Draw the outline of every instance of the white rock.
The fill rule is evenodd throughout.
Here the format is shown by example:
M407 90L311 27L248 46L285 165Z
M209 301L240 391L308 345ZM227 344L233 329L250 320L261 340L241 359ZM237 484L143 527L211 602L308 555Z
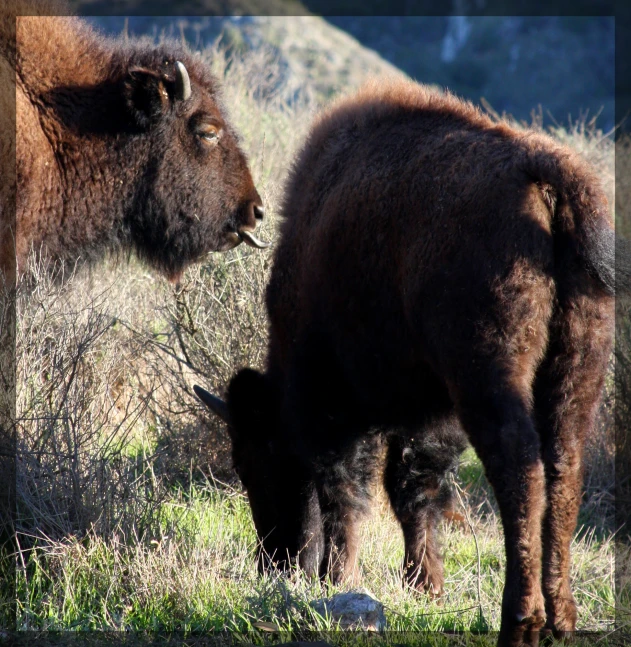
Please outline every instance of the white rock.
M313 601L311 605L320 615L329 617L342 629L358 629L372 631L381 631L385 629L386 621L383 604L377 600L365 589L360 589L349 592L335 595L330 598Z

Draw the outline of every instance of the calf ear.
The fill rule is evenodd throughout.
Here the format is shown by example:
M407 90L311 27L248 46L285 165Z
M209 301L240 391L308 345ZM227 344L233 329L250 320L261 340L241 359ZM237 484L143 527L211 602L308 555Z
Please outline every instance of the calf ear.
M251 369L242 369L232 380L229 386L227 400L232 423L230 429L234 439L235 434L250 436L259 440L263 440L269 436L275 425L278 417L278 400L267 376Z
M169 102L169 96L162 77L159 73L145 68L133 68L129 72L124 84L124 93L127 106L135 122L142 128L146 128L160 120Z

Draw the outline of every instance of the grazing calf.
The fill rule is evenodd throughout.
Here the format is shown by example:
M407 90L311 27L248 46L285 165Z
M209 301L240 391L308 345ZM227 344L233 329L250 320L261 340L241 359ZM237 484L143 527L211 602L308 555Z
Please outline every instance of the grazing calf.
M3 244L3 255L16 254L18 274L24 271L31 248L56 261L94 260L110 250L134 250L142 259L174 281L187 266L211 251L228 249L242 242L261 247L253 232L263 215L263 207L235 133L222 108L218 83L201 59L175 44L155 46L105 38L76 17L23 16L16 19L16 51L4 46L10 35L6 24L0 25L1 54L14 69L16 81L16 151L15 156L17 195L15 223L2 222L3 237L12 242L9 250ZM2 265L8 268L13 264L3 257Z
M581 499L583 445L594 426L612 340L613 324L614 235L606 201L595 174L578 155L546 135L494 122L469 103L413 83L371 83L354 96L337 103L318 118L294 166L287 187L281 238L267 294L271 333L265 374L244 368L229 384L226 404L197 387L201 399L229 422L235 466L246 488L263 549L277 559L299 555L299 563L337 581L355 571L357 523L367 504L366 484L374 467L373 433L388 430L385 486L405 539L405 567L409 583L439 593L443 585L441 558L434 543L436 521L450 498L445 476L454 466L466 436L480 458L497 499L505 535L506 573L499 643L505 645L537 640L542 626L558 635L575 630L576 607L570 588L570 543Z

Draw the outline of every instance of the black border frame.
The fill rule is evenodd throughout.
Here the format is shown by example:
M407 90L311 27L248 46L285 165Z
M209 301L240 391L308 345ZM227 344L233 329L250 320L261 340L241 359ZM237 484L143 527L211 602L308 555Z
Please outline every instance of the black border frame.
M616 141L624 134L631 135L631 4L627 0L583 1L577 10L576 3L564 0L552 0L544 13L531 11L528 0L463 0L469 8L461 13L472 16L575 16L615 16L615 123L619 126ZM15 632L15 619L13 624L0 625L0 644L29 645L177 645L184 644L193 646L247 644L248 634L233 635L228 633L193 635L105 632ZM375 0L370 3L352 0L305 0L306 10L289 10L286 15L304 15L311 13L327 16L380 16L449 15L444 5L422 0ZM631 545L631 457L617 451L616 460L616 590L618 598L622 588L626 587L626 597L631 599L631 563L622 560L622 544ZM119 0L71 0L72 13L80 16L157 15L163 16L204 15L196 0L141 2L140 9L130 10L127 2ZM16 442L14 429L0 427L0 544L12 549L15 545L14 537L5 530L15 517ZM0 422L15 417L15 347L7 349L0 349L4 375L10 378L0 385L5 390L7 410L0 412ZM608 635L611 644L631 644L631 620L616 607L616 632ZM414 636L419 644L464 644L462 634L437 634L423 633ZM356 644L395 644L411 637L387 632L379 635L357 634ZM298 639L310 641L335 640L335 634L271 635L265 644L276 644ZM15 591L15 562L0 557L0 585ZM243 0L209 0L204 4L219 11L230 6L243 7ZM495 634L491 633L465 641L475 645L494 644ZM13 318L4 334L9 334L9 345L15 341L15 303L9 302L9 312L13 306ZM616 428L616 448L624 447L628 430ZM626 204L616 218L631 223L631 205ZM590 643L604 638L604 632L577 635ZM616 188L631 181L616 172ZM277 15L262 8L253 15ZM0 344L7 341L0 335ZM616 159L620 149L616 145Z

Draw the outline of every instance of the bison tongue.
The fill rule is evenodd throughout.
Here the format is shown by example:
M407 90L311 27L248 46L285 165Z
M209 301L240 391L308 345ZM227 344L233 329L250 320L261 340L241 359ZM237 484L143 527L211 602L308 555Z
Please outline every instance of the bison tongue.
M242 230L238 232L241 237L247 245L260 249L268 248L271 244L271 242L265 242L260 240L252 233L248 231Z

